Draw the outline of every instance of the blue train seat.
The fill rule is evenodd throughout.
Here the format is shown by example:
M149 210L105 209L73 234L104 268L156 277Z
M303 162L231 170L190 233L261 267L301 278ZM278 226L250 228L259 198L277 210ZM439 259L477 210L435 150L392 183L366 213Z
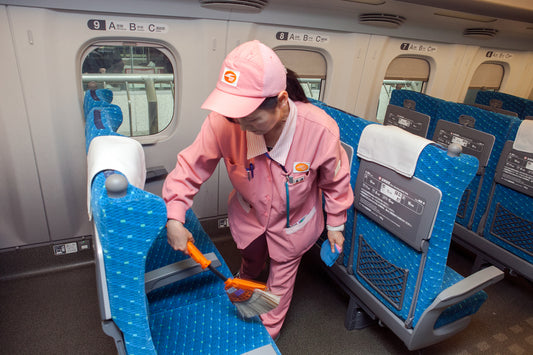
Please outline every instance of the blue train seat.
M342 142L350 147L353 152L357 151L360 135L365 127L371 124L378 124L375 122L371 122L316 100L310 100L312 103L321 108L333 118L339 127L340 133L340 138ZM359 167L359 160L352 156L352 163L350 171L351 177L350 182L353 189L355 186L356 178ZM351 236L351 232L353 228L354 207L352 206L347 212L347 221L345 225L346 234ZM344 245L344 249L350 249L352 239L347 237ZM343 256L345 265L349 262L348 254L344 253ZM322 235L318 242L319 244L326 236Z
M460 212L457 217L456 222L463 226L476 231L482 216L486 208L492 182L499 156L503 148L504 143L509 139L513 139L519 126L521 121L517 118L488 111L475 107L451 102L441 102L438 107L435 117L436 121L443 120L469 127L479 131L487 133L495 137L492 152L485 168L479 172L469 185L466 190L461 202ZM477 195L477 199L473 197Z
M533 121L524 120L521 124L515 140L507 141L500 156L491 190L487 209L480 224L478 234L470 233L463 229L457 228L456 234L461 238L461 244L467 244L477 255L476 268L487 261L502 268L508 268L532 281L533 279Z
M523 118L522 114L525 106L528 100L512 95L499 92L489 91L478 91L477 95L476 93L475 103L498 108L516 113L518 117Z
M90 122L85 125L86 148L86 152L88 152L90 144L95 137L102 136L118 136L121 134L115 133L121 124L123 119L120 107L116 105L109 104L104 106L93 106L88 112L85 117Z
M102 107L106 106L112 102L113 98L113 92L108 89L93 89L85 91L83 106L84 111L84 115L87 116L90 110L95 107Z
M426 231L431 230L412 246L409 240L411 233L402 232L408 241L402 239L359 211L355 213L350 210L353 221L346 222L344 256L327 271L350 296L350 304L347 312L345 326L350 329L364 326L361 316L361 309L372 319L379 319L401 338L410 350L422 348L445 339L465 328L486 298L483 288L503 278L503 273L495 267L491 267L465 278L446 266L447 257L455 215L461 195L477 170L477 159L467 155L452 157L442 148L428 144L422 151L417 162L414 178L419 179L422 185L435 187L442 195L442 200L438 206L435 218L430 218L432 227L426 223ZM341 140L350 142L357 151L361 149L360 137L363 130L374 126L370 122L316 102L338 121L341 131ZM369 164L355 156L352 163L352 180L354 187L365 179L376 182L367 169ZM410 180L394 172L389 172L390 181L397 179ZM356 200L369 193L356 188L355 194ZM318 254L320 249L318 244L313 250ZM387 279L391 275L398 276L396 280ZM371 211L382 203L377 202ZM392 189L387 189L388 193L394 194ZM441 198L433 198L433 203ZM376 125L380 129L386 126Z
M446 101L410 90L392 90L391 97L389 104L397 106L404 107L429 116L430 118L429 126L427 132L426 138L431 138L435 129L437 120L435 119L439 104Z
M521 116L522 119L533 119L533 101L529 100L528 101L525 106Z
M485 110L511 116L515 117L519 117L519 115L518 113L502 109L497 107L474 103L471 106L477 107Z
M467 155L454 156L439 147L427 144L415 158L416 168L411 177L398 174L376 160L369 162L362 158L357 178L355 204L357 211L356 233L357 239L350 254L355 260L352 271L359 288L356 296L397 333L411 350L426 346L450 336L464 328L469 321L469 317L477 311L487 296L480 290L502 278L504 274L495 268L481 270L484 275L478 274L464 279L446 265L454 219L460 197L477 170L477 159ZM377 149L380 141L388 141L389 145L380 147L388 151L383 156L393 156L396 148L406 143L391 144L393 140L402 134L390 135L382 127L378 127L374 144L369 140L359 144L358 154L365 150L371 152ZM450 290L457 292L457 298L440 303ZM416 136L403 132L407 136L403 142L420 140ZM470 284L462 290L458 284Z
M431 120L430 116L407 108L389 104L387 108L383 122L383 125L393 125L401 128L413 134L426 138L428 133Z
M98 131L109 131L112 126L105 118L97 128L94 117L86 120L88 135L87 139L90 143L88 154L90 216L94 224L94 239L98 289L103 331L114 339L119 354L186 354L190 353L269 354L280 354L278 349L258 317L247 320L242 319L226 295L223 282L208 271L202 270L197 263L182 253L174 251L166 242L166 209L163 199L143 190L146 173L144 166L144 154L139 143L133 139L118 135L107 136ZM193 212L189 210L186 216L186 226L194 236L196 245L228 278L231 274L220 254L203 229ZM93 117L96 110L106 111L109 105L90 109ZM112 149L108 148L117 141L121 143ZM100 171L94 170L92 166L105 167ZM117 168L111 168L118 161Z
M495 139L493 135L483 132L467 126L454 123L444 120L438 120L433 139L433 140L444 147L448 147L452 143L461 144L464 153L474 156L479 160L479 167L476 175L475 182L471 183L462 196L460 205L457 214L457 218L473 224L473 218L475 214L475 209L481 194L481 189L485 175L485 171L492 153ZM467 209L473 206L473 210L468 211L470 219L467 218ZM475 185L478 189L474 189Z

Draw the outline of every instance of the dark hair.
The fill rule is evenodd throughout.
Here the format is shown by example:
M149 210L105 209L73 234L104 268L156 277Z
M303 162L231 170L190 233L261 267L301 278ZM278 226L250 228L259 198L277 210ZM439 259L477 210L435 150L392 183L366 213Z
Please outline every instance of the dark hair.
M298 75L293 71L291 69L287 69L286 80L286 90L290 99L293 101L298 101L302 102L309 103L309 102L301 85L300 84ZM271 110L275 108L278 101L276 96L272 96L265 99L257 109L267 110Z
M306 103L310 103L306 96L304 91L298 79L299 79L297 73L287 68L286 89L289 95L289 98L293 101L298 101Z

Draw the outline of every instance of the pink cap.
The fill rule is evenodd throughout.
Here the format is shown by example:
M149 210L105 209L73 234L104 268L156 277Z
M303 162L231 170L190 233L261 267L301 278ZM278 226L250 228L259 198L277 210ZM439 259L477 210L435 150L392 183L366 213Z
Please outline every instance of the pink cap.
M223 63L216 87L203 104L201 108L210 110L231 118L240 118L248 115L258 108L265 98L275 96L286 89L286 70L281 61L272 49L258 41L254 40L241 44L228 54Z

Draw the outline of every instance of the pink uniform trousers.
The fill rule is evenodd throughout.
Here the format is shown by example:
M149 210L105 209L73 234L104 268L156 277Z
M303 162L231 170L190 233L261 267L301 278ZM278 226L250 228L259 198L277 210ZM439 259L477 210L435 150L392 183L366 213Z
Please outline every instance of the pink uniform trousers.
M263 323L270 335L274 339L278 336L283 324L291 302L298 269L301 260L301 256L281 263L271 259L268 279L267 284L270 292L281 297L279 305L273 310L260 316ZM265 233L255 240L247 247L241 251L242 258L242 262L240 270L240 277L244 279L256 279L261 272L265 264L268 251Z

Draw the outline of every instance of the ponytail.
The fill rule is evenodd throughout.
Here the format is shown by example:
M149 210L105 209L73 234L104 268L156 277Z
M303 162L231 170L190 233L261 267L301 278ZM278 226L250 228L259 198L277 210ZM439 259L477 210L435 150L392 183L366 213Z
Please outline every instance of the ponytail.
M287 68L286 81L286 90L290 99L295 102L299 101L300 102L309 103L304 91L298 79L298 75L293 71ZM265 99L257 109L266 110L271 110L275 108L278 102L278 98L279 97L275 96L265 98Z
M298 101L306 103L310 103L306 96L304 91L298 79L298 75L292 70L287 68L286 85L286 90L289 96L292 101Z

